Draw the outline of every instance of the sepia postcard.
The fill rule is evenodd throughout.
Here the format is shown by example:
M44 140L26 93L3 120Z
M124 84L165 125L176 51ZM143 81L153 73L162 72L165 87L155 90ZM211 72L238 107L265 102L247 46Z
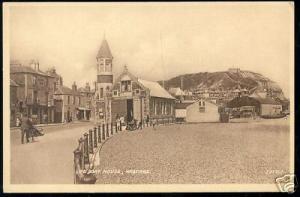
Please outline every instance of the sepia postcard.
M4 85L3 122L3 171L4 193L61 192L250 192L294 192L298 185L294 169L294 2L168 2L52 3L15 3L3 3L3 77Z

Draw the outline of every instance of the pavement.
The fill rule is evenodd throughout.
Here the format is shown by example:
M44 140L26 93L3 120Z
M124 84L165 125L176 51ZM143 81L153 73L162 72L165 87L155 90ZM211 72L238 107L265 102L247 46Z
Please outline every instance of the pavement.
M53 126L43 127L45 135L40 137L36 138L36 142L25 144L21 144L20 132L11 132L11 184L73 184L73 152L78 144L78 139L89 129L93 127L93 123L88 122L74 123Z

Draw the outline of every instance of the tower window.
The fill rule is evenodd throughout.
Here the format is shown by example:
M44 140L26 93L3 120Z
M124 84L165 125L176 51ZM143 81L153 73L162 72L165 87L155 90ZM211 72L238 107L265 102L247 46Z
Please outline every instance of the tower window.
M103 63L100 63L100 72L104 72L104 67Z
M127 81L122 81L121 84L121 88L122 92L131 91L131 81L129 80L125 80Z

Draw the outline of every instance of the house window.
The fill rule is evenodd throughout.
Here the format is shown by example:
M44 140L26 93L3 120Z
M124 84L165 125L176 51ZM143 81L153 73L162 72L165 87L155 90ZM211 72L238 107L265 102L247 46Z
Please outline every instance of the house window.
M141 90L137 89L135 91L137 95L141 92L139 91Z
M32 80L33 85L36 85L36 77L34 76L33 75Z
M100 98L103 98L103 88L100 88Z
M114 96L117 96L118 95L118 91L116 90L114 90L113 93Z
M131 91L131 81L129 80L125 81L122 81L121 84L121 91L124 92Z
M199 101L199 111L200 113L204 113L205 111L205 102L203 101Z

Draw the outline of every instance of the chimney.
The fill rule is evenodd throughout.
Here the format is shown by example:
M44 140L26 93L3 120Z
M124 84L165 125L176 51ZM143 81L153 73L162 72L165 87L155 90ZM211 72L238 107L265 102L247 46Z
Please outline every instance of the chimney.
M72 90L75 91L77 91L77 86L75 82L74 82L72 86Z
M39 67L39 61L36 62L37 68L38 72L40 70Z

